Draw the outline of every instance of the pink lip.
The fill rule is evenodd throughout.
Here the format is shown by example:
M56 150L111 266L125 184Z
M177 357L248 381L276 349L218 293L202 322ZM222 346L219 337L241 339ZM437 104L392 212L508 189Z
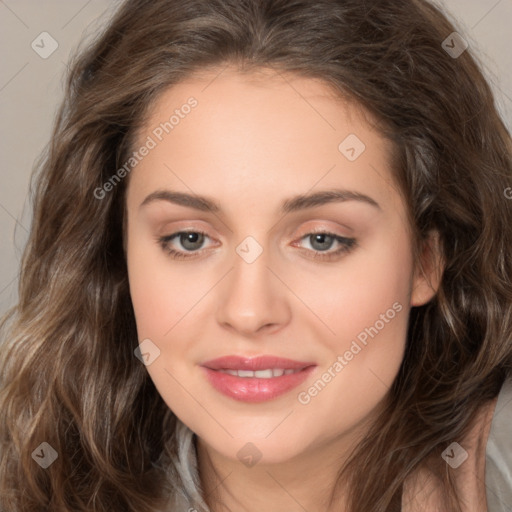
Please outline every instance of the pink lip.
M204 362L201 366L212 386L225 395L236 400L255 403L273 399L287 392L301 384L310 374L317 365L312 362L303 362L272 356L262 356L251 358L236 356L227 356ZM267 379L234 376L218 371L222 369L241 370L248 370L255 371L269 368L276 368L301 370L295 373Z
M225 356L204 362L202 366L215 370L223 369L244 370L249 370L253 371L262 370L269 368L298 369L302 369L315 364L314 362L304 362L273 356L242 357L240 356L231 355L229 356Z

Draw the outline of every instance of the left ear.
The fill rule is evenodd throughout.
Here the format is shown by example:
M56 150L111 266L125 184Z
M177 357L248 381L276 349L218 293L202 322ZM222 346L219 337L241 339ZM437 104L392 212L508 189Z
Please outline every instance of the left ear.
M420 250L420 261L415 262L415 268L412 286L411 297L411 307L421 306L429 302L436 294L440 284L444 268L444 263L441 251L439 233L435 230L429 232L427 239L423 241Z

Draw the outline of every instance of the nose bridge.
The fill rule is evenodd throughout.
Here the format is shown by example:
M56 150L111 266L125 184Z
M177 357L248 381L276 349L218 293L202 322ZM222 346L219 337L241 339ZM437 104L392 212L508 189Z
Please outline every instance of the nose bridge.
M236 253L233 259L233 269L229 274L223 287L221 299L217 311L219 323L230 326L239 331L247 333L254 333L264 326L280 324L286 321L287 310L283 286L269 268L271 264L271 250L266 246L267 238L261 243L252 236L247 236L235 249Z

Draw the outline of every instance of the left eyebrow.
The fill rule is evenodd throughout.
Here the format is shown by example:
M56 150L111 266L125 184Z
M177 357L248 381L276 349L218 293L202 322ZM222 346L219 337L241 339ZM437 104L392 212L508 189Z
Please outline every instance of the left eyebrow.
M356 201L368 204L380 210L380 205L372 198L359 192L342 189L332 189L313 193L295 196L283 201L280 210L283 214L294 212L323 205L334 202L339 202ZM209 197L168 190L157 190L146 197L143 201L140 206L141 207L155 201L160 200L210 213L218 213L223 210L218 203Z
M289 213L326 204L336 202L356 201L368 204L380 210L382 209L379 204L372 198L364 194L354 191L342 189L331 189L308 194L296 196L284 201L281 207L281 213Z

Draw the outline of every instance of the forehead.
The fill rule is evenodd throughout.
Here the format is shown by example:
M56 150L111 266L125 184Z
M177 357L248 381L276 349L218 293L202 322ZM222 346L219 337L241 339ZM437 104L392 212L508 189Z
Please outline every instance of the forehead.
M256 109L261 116L273 114L278 118L293 117L293 113L321 122L332 130L337 130L336 118L340 111L354 124L363 125L379 135L375 127L380 122L349 95L343 95L327 82L320 79L280 70L261 68L244 71L231 65L222 68L212 67L196 71L182 81L170 86L159 95L149 108L141 131L141 135L154 127L158 123L169 118L168 114L179 108L191 97L196 98L201 106L200 110L205 116L213 114L216 107L230 105L232 109L236 109L241 123L244 117L244 111L248 115ZM331 111L335 104L336 112Z
M366 188L363 192L374 191L391 180L389 164L392 144L377 131L373 117L357 104L335 93L333 89L320 80L272 70L261 69L250 73L243 73L231 68L219 68L198 73L162 92L148 112L144 126L139 132L136 148L151 138L155 144L129 178L143 194L148 194L165 184L189 192L220 196L231 192L241 199L260 192L268 194L269 190L287 192L291 195L305 193L318 183L323 188L343 185L347 188ZM379 196L387 192L381 189Z

